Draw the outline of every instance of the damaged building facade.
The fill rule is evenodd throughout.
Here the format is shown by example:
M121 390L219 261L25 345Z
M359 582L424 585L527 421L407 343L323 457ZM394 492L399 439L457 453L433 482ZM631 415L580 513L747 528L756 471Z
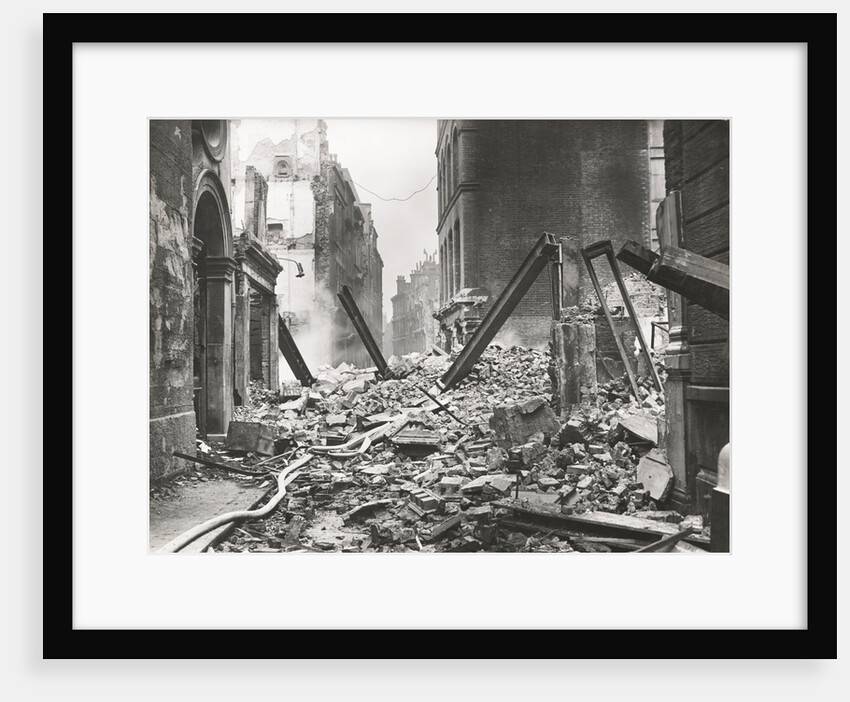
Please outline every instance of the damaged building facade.
M281 317L288 327L308 366L314 368L327 363L334 365L345 362L366 367L370 364L369 357L336 297L342 286L348 286L370 328L382 330L382 261L377 245L378 236L369 204L360 201L352 176L329 152L326 123L322 120L290 120L291 136L276 143L268 137L245 143L251 120L234 122L234 130L241 144L236 160L232 185L236 211L259 197L249 174L262 177L268 186L263 206L267 222L266 242L269 250L283 267L275 290ZM282 359L279 364L286 379L294 378Z
M553 303L550 282L541 274L499 329L494 342L541 348L552 342L556 407L564 418L586 398L595 396L601 386L623 377L628 362L633 375L647 377L649 363L639 351L638 329L666 370L664 407L647 397L643 409L661 417L660 441L675 475L669 506L710 519L710 496L717 484L717 457L728 440L728 323L624 265L620 271L636 320L630 318L612 268L602 257L592 262L612 323L603 317L582 250L608 240L614 252L630 241L656 253L664 247L677 247L728 264L728 121L555 121L443 120L438 123L438 230L440 270L440 343L446 351L466 344L541 233L549 232L559 244L560 299ZM668 215L673 192L681 210L676 220ZM624 362L617 342L629 356Z
M599 239L636 240L650 246L653 238L653 209L663 195L663 177L651 177L661 165L661 121L477 120L439 120L436 152L438 165L438 231L441 284L439 319L441 342L446 350L466 342L512 275L517 264L545 230L563 245L563 306L579 305L580 249ZM543 277L536 282L499 333L497 341L537 347L547 346L552 312L550 284Z
M273 497L249 529L213 536L204 547L230 551L328 551L689 552L728 551L728 476L729 420L728 271L728 121L468 121L439 122L439 251L398 281L389 332L395 355L386 361L369 333L383 321L368 306L380 289L369 276L368 248L377 235L349 173L326 153L323 122L294 125L292 140L247 145L254 162L239 161L229 197L222 195L223 166L215 166L216 131L206 123L166 123L152 128L151 204L151 445L164 454L193 434L181 435L186 414L209 427L218 418L219 368L229 369L233 405L240 401L240 382L269 382L282 371L264 351L273 316L295 332L299 319L280 279L288 265L296 272L291 284L334 285L357 332L348 334L362 356L311 376L297 398L279 402L249 390L247 402L233 409L231 427L244 426L246 441L221 441L189 460L262 486L275 473L294 487ZM335 310L325 355L346 354L345 319ZM420 326L433 299L436 345L414 354L428 334ZM176 552L203 533L196 526L159 548ZM303 346L307 349L315 295L304 304ZM206 362L189 366L180 349L200 349ZM220 216L228 207L243 216L227 230ZM313 205L313 217L298 214L299 197ZM296 153L316 161L299 175ZM351 292L361 280L358 303L369 315L360 315Z
M440 271L436 256L425 253L425 258L417 263L415 269L410 272L409 281L403 276L397 276L397 292L391 299L392 306L391 347L392 354L399 356L414 352L425 353L437 342L438 328L434 315L439 306L440 288Z
M150 470L153 478L179 471L184 465L172 452L194 450L196 432L224 436L233 410L234 369L233 342L235 275L240 266L234 245L228 184L230 179L229 126L225 120L150 120Z
M360 203L351 175L328 154L325 124L318 120L302 133L296 125L291 139L275 144L268 139L257 144L246 161L239 161L238 136L239 120L150 120L150 469L153 479L184 470L187 464L173 453L193 453L197 434L212 440L224 440L235 407L249 401L252 381L275 392L292 373L279 352L278 326L281 319L304 344L303 351L312 367L345 361L367 367L369 358L335 296L344 284L352 290L369 323L379 328L382 317L382 265L369 203Z

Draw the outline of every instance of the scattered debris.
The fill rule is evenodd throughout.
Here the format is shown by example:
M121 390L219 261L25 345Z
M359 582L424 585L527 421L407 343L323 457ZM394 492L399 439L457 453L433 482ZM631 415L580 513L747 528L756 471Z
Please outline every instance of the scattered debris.
M314 457L294 478L278 508L261 519L244 523L216 548L223 551L410 551L433 552L511 551L560 552L633 551L690 525L664 504L667 489L655 483L668 467L657 449L657 424L664 421L664 399L649 376L637 376L638 397L634 397L626 376L600 384L570 408L570 416L560 420L553 409L549 354L539 350L489 345L466 376L441 393L428 392L446 372L455 357L432 353L389 358L385 375L346 364L318 367L313 385L287 397L250 387L249 402L236 408L226 446L214 445L204 458L218 463L240 459L244 471L276 471L287 456L306 450ZM687 539L693 545L699 525Z
M275 454L275 433L268 425L258 422L230 421L228 428L226 443L227 448L234 450L259 453L267 456Z
M672 487L673 481L673 471L667 463L664 455L659 449L654 449L641 459L637 467L636 478L646 489L649 493L651 498L657 501L663 500L667 495Z

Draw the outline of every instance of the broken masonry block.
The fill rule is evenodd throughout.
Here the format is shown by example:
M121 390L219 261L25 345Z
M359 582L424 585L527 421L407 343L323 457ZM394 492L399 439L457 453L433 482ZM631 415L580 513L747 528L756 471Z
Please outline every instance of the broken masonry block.
M560 487L561 483L560 481L550 477L546 476L539 476L537 479L537 483L540 488L544 490Z
M493 407L493 414L489 421L489 425L496 435L496 443L503 448L522 445L528 441L529 437L539 432L549 436L555 436L560 429L555 413L544 397L535 397L518 404Z
M466 516L471 520L476 521L489 518L492 511L491 505L481 505L483 506L469 507L465 512Z
M497 447L492 447L487 450L486 457L486 466L488 470L496 472L502 470L507 457L504 449Z
M519 459L522 467L529 467L537 464L538 460L547 454L548 450L542 443L530 442L517 447L519 454Z
M484 545L489 546L493 545L496 541L498 536L498 525L479 522L476 525L473 531L473 536L481 541Z
M571 508L576 503L580 500L580 495L575 487L564 485L559 491L559 500L562 506L562 511L567 508Z
M458 476L447 476L442 478L439 484L444 493L455 493L466 483L470 480L464 476L456 475Z
M225 446L233 450L258 453L269 456L275 455L275 448L276 428L272 425L264 424L257 422L246 422L233 420L229 422Z
M618 467L625 468L631 467L631 455L632 451L630 446L626 443L621 441L615 444L611 452L615 463Z
M328 427L332 426L346 425L348 418L347 414L327 414L325 417L325 421Z
M423 537L428 541L436 541L447 532L459 526L462 520L462 513L459 512L444 521L428 529L423 529L422 532Z
M516 476L512 475L498 475L493 477L487 484L486 487L501 493L505 493L509 491L516 481Z
M558 492L548 493L543 493L532 490L519 490L515 498L521 502L538 505L553 505L561 500L561 496Z
M442 504L441 498L435 493L424 488L416 488L410 492L409 502L417 507L424 513L428 513L440 511Z
M627 485L620 484L613 487L611 491L617 498L622 498L626 492L627 493L628 489Z
M579 489L587 489L591 487L594 481L592 476L587 475L578 482L576 486Z
M433 453L439 449L440 443L440 435L438 432L407 427L393 436L391 440L394 445L401 451L407 455L416 457L423 456Z
M578 443L583 444L587 442L587 438L586 433L583 428L583 424L580 420L574 419L570 419L562 427L558 435L558 447L565 447L571 444Z
M636 470L636 480L643 484L644 488L648 491L651 498L657 501L663 501L669 493L673 484L673 472L661 450L654 449L641 459Z

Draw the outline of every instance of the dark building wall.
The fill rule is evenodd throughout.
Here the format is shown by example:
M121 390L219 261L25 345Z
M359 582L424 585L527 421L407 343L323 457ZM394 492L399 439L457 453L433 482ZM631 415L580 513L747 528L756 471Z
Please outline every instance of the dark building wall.
M707 518L709 514L709 497L712 486L716 484L716 469L719 451L729 440L729 323L701 307L682 300L683 353L685 370L673 380L683 384L683 405L680 412L668 412L668 422L683 423L686 464L686 485L679 490L678 499ZM666 183L668 192L680 191L682 195L682 226L679 246L699 254L729 264L729 122L724 120L701 120L675 121L667 120L664 125Z
M150 339L150 476L156 478L183 468L184 462L171 456L173 451L192 452L195 438L195 418L193 404L193 288L191 216L193 189L191 123L186 120L151 120L150 125L150 287L149 297Z
M649 246L650 222L648 126L646 121L531 121L482 120L441 122L437 156L441 181L439 237L442 266L454 271L456 264L446 246L449 229L455 237L458 223L461 234L462 268L459 287L450 283L442 298L444 302L460 288L485 288L493 301L511 279L524 257L545 230L565 243L565 305L575 305L592 292L578 249L600 239L612 239L616 247L628 238ZM502 336L513 336L518 343L543 346L548 342L551 317L551 297L548 275L541 275L504 326ZM598 272L603 286L612 279L609 272L601 265ZM458 159L456 167L442 167L445 159Z

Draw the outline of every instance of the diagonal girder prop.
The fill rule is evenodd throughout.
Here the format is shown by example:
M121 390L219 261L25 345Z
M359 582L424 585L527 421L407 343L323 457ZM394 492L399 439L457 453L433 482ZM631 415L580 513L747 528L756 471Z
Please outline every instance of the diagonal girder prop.
M589 273L591 280L624 366L636 399L640 399L636 378L621 338L616 331L615 326L602 289L593 265L594 259L605 255L607 259L637 337L641 352L644 356L654 383L659 392L663 392L663 387L645 340L633 305L619 268L611 240L603 240L585 247L580 251Z
M471 370L483 352L501 328L516 306L532 285L540 273L556 255L560 247L553 235L544 232L529 253L524 261L487 313L448 371L437 381L436 386L441 392L447 390L465 377Z
M340 292L337 295L354 327L363 342L366 349L378 370L379 376L386 377L387 368L387 364L364 319L361 314L348 286L343 285Z
M316 382L301 354L291 334L282 317L278 314L278 346L293 373L299 381L303 387L310 387Z

